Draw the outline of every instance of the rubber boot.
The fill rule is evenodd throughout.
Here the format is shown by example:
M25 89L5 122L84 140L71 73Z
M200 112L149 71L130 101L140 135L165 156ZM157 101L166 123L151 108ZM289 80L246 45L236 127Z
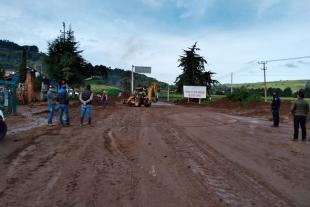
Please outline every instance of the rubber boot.
M80 126L83 126L83 117L80 117Z
M89 127L93 127L91 124L91 118L88 118L88 123Z

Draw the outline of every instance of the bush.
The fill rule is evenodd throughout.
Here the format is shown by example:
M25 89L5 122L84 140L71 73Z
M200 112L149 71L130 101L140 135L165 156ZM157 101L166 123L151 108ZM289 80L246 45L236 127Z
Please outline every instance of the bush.
M227 96L231 101L236 102L243 102L241 103L246 104L252 101L257 100L262 100L262 97L259 95L250 91L250 90L243 86L239 88L236 88L233 92L233 93L227 95Z

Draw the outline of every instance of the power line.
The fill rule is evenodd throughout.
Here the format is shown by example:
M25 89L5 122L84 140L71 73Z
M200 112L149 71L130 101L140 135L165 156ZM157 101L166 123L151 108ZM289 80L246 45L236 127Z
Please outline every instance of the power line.
M233 74L237 74L243 72L254 68L258 66L256 63L254 63L250 65L240 69L233 72L232 72ZM215 78L218 80L224 79L230 77L231 77L231 73L229 74L222 76L218 77L220 78Z
M281 61L290 60L299 59L310 58L310 56L303 56L305 57L301 57L287 58L283 59L269 60L263 62L266 62Z

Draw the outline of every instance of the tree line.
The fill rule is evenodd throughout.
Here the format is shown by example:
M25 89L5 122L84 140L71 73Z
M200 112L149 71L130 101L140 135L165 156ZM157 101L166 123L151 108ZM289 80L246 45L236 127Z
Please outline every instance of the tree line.
M305 86L305 88L301 88L301 89L297 91L293 91L290 87L288 87L284 89L279 88L275 88L271 87L267 88L267 96L272 96L274 91L277 91L280 97L297 97L297 93L300 91L304 91L306 97L310 98L310 81L308 81ZM212 89L212 93L219 95L222 95L231 93L231 88L226 85L216 84ZM251 88L252 89L248 88L248 91L255 94L262 96L264 96L264 88L259 88L255 89ZM238 89L235 87L233 87L233 91Z

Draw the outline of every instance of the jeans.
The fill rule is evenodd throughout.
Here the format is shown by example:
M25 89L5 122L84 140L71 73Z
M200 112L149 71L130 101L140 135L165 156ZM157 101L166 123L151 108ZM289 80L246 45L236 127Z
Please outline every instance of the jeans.
M302 134L302 140L305 140L306 138L306 133L305 120L305 116L302 116L294 115L294 139L298 139L299 128L299 124L301 126Z
M90 118L91 118L92 112L92 105L90 104L85 104L87 105L82 104L81 107L81 113L80 117L83 118L84 117L86 110L87 112L87 117Z
M278 111L274 111L272 112L273 116L274 126L279 126L279 112Z
M106 105L106 100L104 101L102 101L103 106L105 109Z
M50 113L48 120L48 124L52 124L52 120L54 115L55 109L55 105L49 105Z
M65 112L66 116L66 124L70 124L70 118L69 109L67 104L59 104L59 116L60 124L63 125L63 121L62 116L63 116L63 112Z

